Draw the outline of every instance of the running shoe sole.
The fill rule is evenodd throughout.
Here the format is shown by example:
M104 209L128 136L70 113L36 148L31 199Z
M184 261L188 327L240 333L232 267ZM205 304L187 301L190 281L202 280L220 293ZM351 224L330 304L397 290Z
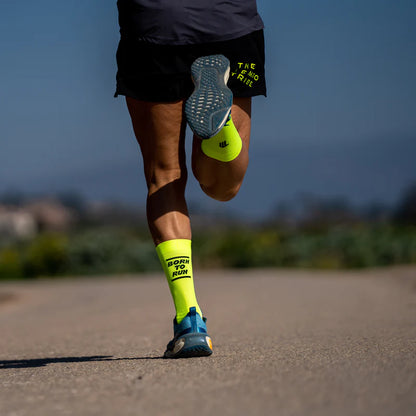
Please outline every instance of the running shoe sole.
M166 352L165 350L164 358L186 358L208 356L212 354L212 343L210 337L205 333L201 333L191 333L181 336L177 339L172 341L168 345Z
M230 113L233 100L233 96L232 92L226 85L229 77L230 67L229 59L222 55L210 55L212 56L201 57L195 60L191 68L192 78L195 85L195 89L185 104L185 112L189 126L196 135L203 139L207 139L213 136L219 132L226 122Z

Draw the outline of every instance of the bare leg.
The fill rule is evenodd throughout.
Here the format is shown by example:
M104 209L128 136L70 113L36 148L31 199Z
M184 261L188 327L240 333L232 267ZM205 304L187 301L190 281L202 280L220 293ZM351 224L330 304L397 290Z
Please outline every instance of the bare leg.
M238 192L243 181L248 165L249 158L248 153L250 137L251 121L251 98L234 98L231 114L234 123L240 135L243 145L241 152L238 157L230 162L222 162L207 156L201 151L201 139L194 135L193 143L192 166L193 172L201 187L204 192L211 197L218 200L225 201L232 199Z
M135 134L142 152L145 176L148 189L147 204L147 215L150 232L156 245L168 240L179 239L191 239L191 230L187 207L184 194L187 178L185 151L184 143L185 139L185 121L183 115L183 101L172 103L152 103L140 101L127 97L126 99Z

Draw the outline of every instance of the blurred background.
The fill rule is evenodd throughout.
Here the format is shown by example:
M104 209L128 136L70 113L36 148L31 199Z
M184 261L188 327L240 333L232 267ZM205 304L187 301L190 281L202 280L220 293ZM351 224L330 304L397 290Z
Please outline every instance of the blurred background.
M237 198L224 205L205 196L191 176L187 193L194 230L195 263L200 267L276 267L355 268L416 262L416 3L412 0L350 0L342 3L329 0L257 1L265 24L268 96L254 98L251 157L246 180ZM116 66L115 55L119 37L116 0L28 1L1 0L0 7L0 88L0 279L58 275L120 273L160 270L147 229L144 210L146 192L140 157L123 97L114 98ZM188 131L188 157L191 139Z

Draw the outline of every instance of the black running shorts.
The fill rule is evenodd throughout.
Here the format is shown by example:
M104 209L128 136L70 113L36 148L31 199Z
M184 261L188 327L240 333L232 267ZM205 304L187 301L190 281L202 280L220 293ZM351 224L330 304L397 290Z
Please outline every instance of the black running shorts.
M235 97L250 97L258 95L266 95L266 86L264 69L265 59L263 30L259 30L235 39L209 43L185 45L161 45L124 37L120 40L117 52L117 86L115 96L123 95L144 101L157 102L174 102L189 97L193 90L190 67L197 57L217 54L222 54L230 60L230 77L227 85L232 91Z

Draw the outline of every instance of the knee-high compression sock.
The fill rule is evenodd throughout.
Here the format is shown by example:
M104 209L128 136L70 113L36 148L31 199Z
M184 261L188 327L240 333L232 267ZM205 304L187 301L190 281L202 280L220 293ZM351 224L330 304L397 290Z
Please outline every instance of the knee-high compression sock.
M202 140L201 147L202 150L205 155L214 159L224 162L229 162L235 159L240 154L242 147L242 141L238 132L230 116L223 128L214 136L208 139Z
M202 313L197 302L194 288L191 253L191 240L183 239L167 240L159 244L156 249L158 255L165 273L173 299L175 305L177 322L180 323L189 312L189 307L195 307L202 318Z

